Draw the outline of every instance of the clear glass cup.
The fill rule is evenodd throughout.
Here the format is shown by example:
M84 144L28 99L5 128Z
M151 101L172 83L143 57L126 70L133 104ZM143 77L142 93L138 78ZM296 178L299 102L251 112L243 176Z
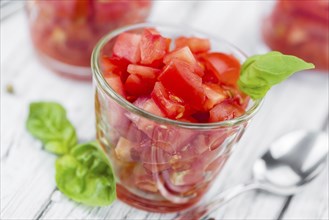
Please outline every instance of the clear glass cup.
M30 0L26 2L26 8L28 20L32 42L42 62L61 75L76 79L91 79L90 59L93 48L103 35L111 31L126 25L144 22L149 14L152 4L152 0L138 0L130 1L124 0L120 1L104 0Z
M242 62L247 58L241 51L225 41L185 28L145 24L139 24L114 31L104 37L96 46L92 55L92 67L95 90L95 103L97 139L110 159L117 182L117 194L119 199L130 205L144 210L156 212L175 212L189 207L198 202L207 191L229 157L235 144L239 141L248 124L260 107L260 101L250 101L245 114L235 119L216 123L192 123L172 120L167 118L161 118L133 105L115 92L107 83L103 77L101 62L102 55L109 53L117 36L124 31L135 32L140 32L146 27L155 27L162 35L173 38L180 36L196 36L210 39L212 46L212 50L232 54Z

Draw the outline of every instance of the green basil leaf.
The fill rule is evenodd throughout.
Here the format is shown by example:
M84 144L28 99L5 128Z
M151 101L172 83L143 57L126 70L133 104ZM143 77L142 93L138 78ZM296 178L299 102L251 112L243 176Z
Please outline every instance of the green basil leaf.
M75 130L71 123L67 119L65 110L60 104L52 102L37 102L30 104L30 109L29 114L26 125L28 130L33 136L42 141L46 150L53 153L61 155L67 153L69 150L69 148L77 144L77 138Z
M271 87L285 80L293 74L300 71L314 68L314 65L306 62L301 59L294 56L289 55L285 55L279 52L273 51L263 55L256 55L251 57L246 60L242 66L239 80L238 81L238 85L241 91L245 93L255 100L263 98Z
M72 148L69 154L63 156L56 161L56 183L59 190L72 200L91 206L105 206L110 204L116 199L116 188L115 181L111 167L107 158L99 147L97 142L89 142L91 143L79 144Z

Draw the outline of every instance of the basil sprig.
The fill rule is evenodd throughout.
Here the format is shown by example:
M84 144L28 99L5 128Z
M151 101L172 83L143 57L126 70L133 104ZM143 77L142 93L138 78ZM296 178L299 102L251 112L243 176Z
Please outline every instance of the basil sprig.
M308 63L297 57L289 55L285 55L279 52L273 51L263 55L256 55L249 58L245 61L241 68L240 77L238 81L238 85L241 91L248 95L255 100L263 98L271 87L285 80L293 74L300 71L314 68L314 64Z
M30 103L30 110L28 118L26 125L29 132L35 137L40 140L44 144L44 148L48 151L56 154L61 155L69 152L69 148L77 144L77 138L75 130L72 124L68 120L66 116L66 112L64 108L60 105L56 103L52 102L39 102L35 103Z
M116 199L115 182L112 171L108 162L102 151L98 147L97 142L89 142L91 143L80 144L73 147L70 153L60 158L56 161L56 180L57 186L65 195L74 200L91 206L104 206L109 204Z
M77 144L77 139L76 132L73 126L66 117L66 111L60 104L52 102L39 102L30 104L30 110L26 125L28 130L33 136L42 141L47 151L63 156L56 160L56 183L59 190L69 198L77 202L92 206L103 206L111 204L116 199L116 188L114 176L109 161L96 142L90 142L82 144Z

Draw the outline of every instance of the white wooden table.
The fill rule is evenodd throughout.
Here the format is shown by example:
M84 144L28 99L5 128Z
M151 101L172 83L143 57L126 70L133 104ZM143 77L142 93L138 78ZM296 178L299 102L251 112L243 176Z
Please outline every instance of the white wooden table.
M70 119L76 127L81 141L91 140L95 138L92 86L90 82L80 82L64 79L54 74L39 63L30 44L26 20L22 10L1 21L1 163L1 219L171 219L175 214L163 215L141 211L128 206L117 200L111 206L102 208L91 208L70 201L57 190L54 179L54 156L42 150L41 143L30 136L24 128L30 102L40 100L53 100L62 103L66 108ZM297 129L328 130L328 77L328 73L305 72L295 75L287 81L271 90L267 96L262 109L251 124L219 178L215 185L211 190L212 194L247 180L251 175L251 169L253 162L276 137ZM149 20L155 22L187 25L227 39L250 55L265 51L259 36L259 24L270 1L242 1L156 1ZM216 211L213 215L216 219L304 219L311 220L328 219L328 168L302 192L292 197L283 197L256 191L242 195ZM9 83L14 86L14 94L6 93L6 87Z

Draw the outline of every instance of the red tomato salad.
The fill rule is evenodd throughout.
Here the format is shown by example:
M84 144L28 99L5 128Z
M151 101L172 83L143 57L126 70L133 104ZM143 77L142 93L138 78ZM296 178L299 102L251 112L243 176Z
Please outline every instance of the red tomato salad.
M112 54L103 55L101 64L103 69L104 77L112 89L132 103L139 103L139 100L146 99L153 103L152 108L149 112L155 113L159 116L181 121L197 123L218 122L232 119L243 115L249 100L249 97L242 93L237 86L241 66L239 60L232 55L219 52L211 52L210 40L193 37L180 37L173 39L162 36L156 29L144 29L142 34L124 32L119 35L114 44ZM171 49L171 44L175 45Z

